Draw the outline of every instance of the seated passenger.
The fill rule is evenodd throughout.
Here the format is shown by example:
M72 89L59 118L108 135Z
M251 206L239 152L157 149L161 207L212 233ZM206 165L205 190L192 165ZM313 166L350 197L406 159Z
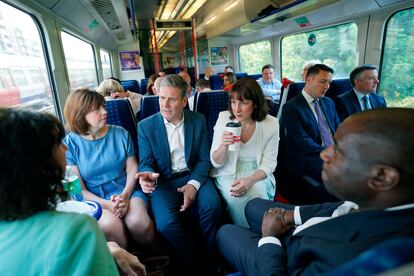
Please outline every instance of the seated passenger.
M160 77L158 74L154 74L150 76L148 80L147 87L147 93L144 95L155 95L154 88L154 84L156 80L156 79Z
M211 66L207 66L204 71L205 76L204 77L205 79L209 81L211 76L214 75L214 71L212 67Z
M139 180L143 191L148 194L151 202L151 207L157 229L166 240L174 253L180 257L184 266L193 275L208 275L208 271L212 268L212 262L216 252L215 241L216 232L219 226L221 211L220 201L215 189L208 177L210 167L209 150L207 130L205 119L201 114L184 109L187 103L186 91L187 85L183 79L176 75L168 75L161 81L159 100L160 112L141 121L138 125L138 138L140 150L139 172L136 176Z
M230 93L230 100L229 111L221 112L214 128L214 135L210 155L214 168L211 174L215 179L216 184L227 204L227 209L235 224L248 227L244 214L244 209L247 202L253 198L262 198L272 200L275 195L275 180L273 173L276 167L278 150L279 132L279 125L277 119L267 114L267 106L261 88L253 78L242 78L234 85ZM241 138L235 138L234 134L226 130L226 124L232 121L237 121L241 123ZM228 146L236 143L235 139L240 139L240 149L235 151L230 151Z
M225 65L224 72L225 73L234 73L234 69L231 65L227 65L226 67Z
M212 91L210 87L210 82L204 79L198 79L196 83L196 91L200 93L201 92L207 92ZM188 99L188 105L190 109L191 110L193 111L195 107L194 104L194 99L195 97L193 96Z
M414 237L413 219L414 215L414 188L412 184L414 175L414 124L414 109L395 108L368 111L353 115L342 123L335 134L335 144L328 147L320 155L324 162L322 175L326 189L345 202L319 204L296 207L258 199L253 200L247 205L245 212L252 230L231 225L224 225L217 233L219 249L232 266L240 270L246 275L320 275L332 270L367 250L385 241L400 237Z
M285 168L293 175L299 177L307 176L311 178L316 182L321 183L321 178L322 162L319 157L319 153L333 143L332 137L340 122L336 112L334 104L332 100L324 96L329 87L332 80L333 69L323 64L317 64L308 69L305 86L300 94L290 100L283 106L281 124L284 130L283 145L283 153L280 160ZM322 185L315 187L318 196L322 201L327 200L335 200L331 195L326 192Z
M124 273L139 268L143 273L145 269L136 257L118 248L116 243L107 243L94 218L86 215L59 212L55 211L56 204L59 199L59 192L63 189L61 182L65 172L66 162L66 147L62 142L65 133L62 124L50 114L12 109L0 108L0 187L0 250L1 254L0 267L0 275L117 275L118 271L109 251L108 246Z
M111 79L109 79L104 81L98 86L97 91L98 92L105 97L105 99L127 98L129 101L131 105L134 115L135 115L140 111L141 105L141 100L143 96L137 93L130 92L128 91L124 91L124 89L120 83L115 80Z
M307 61L304 65L301 73L301 79L302 81L306 81L307 72L309 68L317 64L321 64L321 61L317 60L309 60L311 61Z
M270 64L267 65L263 66L262 71L262 76L263 77L258 80L257 81L261 87L263 91L263 93L266 99L269 99L274 101L279 102L280 98L281 89L282 85L280 81L276 79L274 79L274 66Z
M159 95L160 83L164 77L162 76L160 77L159 77L154 81L153 90L153 94L155 95Z
M99 93L85 89L80 89L70 94L67 99L64 110L65 119L71 132L65 137L64 142L68 148L66 155L68 164L73 166L81 181L83 195L85 199L99 202L103 208L103 214L99 223L108 240L117 242L121 247L126 248L127 244L127 238L123 223L124 222L135 241L142 245L151 245L154 240L154 227L147 211L147 197L136 185L135 175L137 167L133 143L128 132L121 127L113 125L107 125L106 120L105 100Z
M237 81L236 75L234 73L228 72L230 73L224 73L223 80L223 90L228 91L230 91L232 87Z
M370 109L382 108L386 108L386 103L383 96L376 94L377 86L379 82L377 68L375 65L366 64L354 68L350 74L350 81L353 87L354 88L336 97L335 101L338 114L341 120L342 121L349 116L354 113Z

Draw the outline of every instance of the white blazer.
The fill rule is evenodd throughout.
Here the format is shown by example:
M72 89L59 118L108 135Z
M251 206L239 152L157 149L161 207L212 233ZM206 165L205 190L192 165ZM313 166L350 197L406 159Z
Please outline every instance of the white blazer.
M278 119L268 114L263 121L256 123L256 128L255 132L257 132L256 158L258 168L264 171L273 184L275 184L275 180L273 173L276 167L277 163L279 136L279 126ZM226 162L223 164L219 164L214 161L212 157L213 153L220 147L223 132L226 130L226 125L230 120L231 115L229 111L224 111L219 114L218 119L214 128L214 133L212 145L210 152L210 157L213 168L210 174L212 177L234 175L236 172L236 168L238 157L238 151L228 151Z

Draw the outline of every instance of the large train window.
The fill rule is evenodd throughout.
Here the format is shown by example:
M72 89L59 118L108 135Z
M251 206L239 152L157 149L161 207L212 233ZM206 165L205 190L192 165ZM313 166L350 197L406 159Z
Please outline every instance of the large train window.
M41 36L36 22L30 15L0 1L0 106L5 107L18 107L38 111L46 111L55 114L55 106L53 97L51 93L50 83L47 74L45 57L43 52Z
M357 52L357 26L353 22L335 26L298 34L290 35L283 38L281 44L282 67L281 69L283 78L288 78L296 81L300 81L303 67L306 63L312 60L317 60L333 68L335 72L334 78L338 78L349 77L349 73L357 64L358 59Z
M109 77L113 76L111 62L111 57L109 52L102 50L100 50L100 55L103 72L103 78L104 80L109 78Z
M394 107L407 107L414 108L414 84L413 80L414 64L414 7L395 13L387 22L384 39L385 39L380 76L380 93L386 98L387 106Z
M61 32L62 41L66 63L67 68L69 77L70 85L71 90L75 90L81 88L97 89L98 82L93 48L92 45L84 41L65 32Z
M262 41L255 43L244 45L239 47L239 52L240 72L244 72L250 74L257 74L261 73L261 69L264 65L268 64L272 64L271 46L270 41L266 40L267 41Z

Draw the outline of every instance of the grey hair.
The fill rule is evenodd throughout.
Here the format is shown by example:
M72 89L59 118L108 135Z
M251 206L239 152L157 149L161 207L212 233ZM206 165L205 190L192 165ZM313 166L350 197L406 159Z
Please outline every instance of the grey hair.
M123 87L120 83L116 81L111 79L106 79L108 80L105 80L100 84L96 90L99 93L103 96L106 97L106 96L110 96L111 93L118 92L124 92L124 88Z
M173 74L172 75L168 75L163 78L160 83L160 91L162 87L170 87L177 88L181 90L181 98L183 98L186 96L187 84L185 80L180 76Z

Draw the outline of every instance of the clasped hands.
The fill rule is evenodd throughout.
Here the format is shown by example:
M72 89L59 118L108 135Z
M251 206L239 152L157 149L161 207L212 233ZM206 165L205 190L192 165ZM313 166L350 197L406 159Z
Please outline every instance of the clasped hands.
M139 179L139 182L144 193L150 193L154 192L157 186L157 180L159 177L159 173L147 172L140 172L135 175L135 179ZM180 207L180 212L182 212L186 210L195 201L197 192L196 188L192 185L191 184L187 184L178 189L177 187L177 191L183 193L183 199L184 197L183 203Z
M282 208L271 208L265 212L263 217L262 224L262 237L273 236L279 238L283 235L287 233L294 225L294 210L286 210Z
M111 195L110 201L112 202L112 212L116 217L121 218L127 213L130 199L130 196L126 194L122 193L122 194Z

